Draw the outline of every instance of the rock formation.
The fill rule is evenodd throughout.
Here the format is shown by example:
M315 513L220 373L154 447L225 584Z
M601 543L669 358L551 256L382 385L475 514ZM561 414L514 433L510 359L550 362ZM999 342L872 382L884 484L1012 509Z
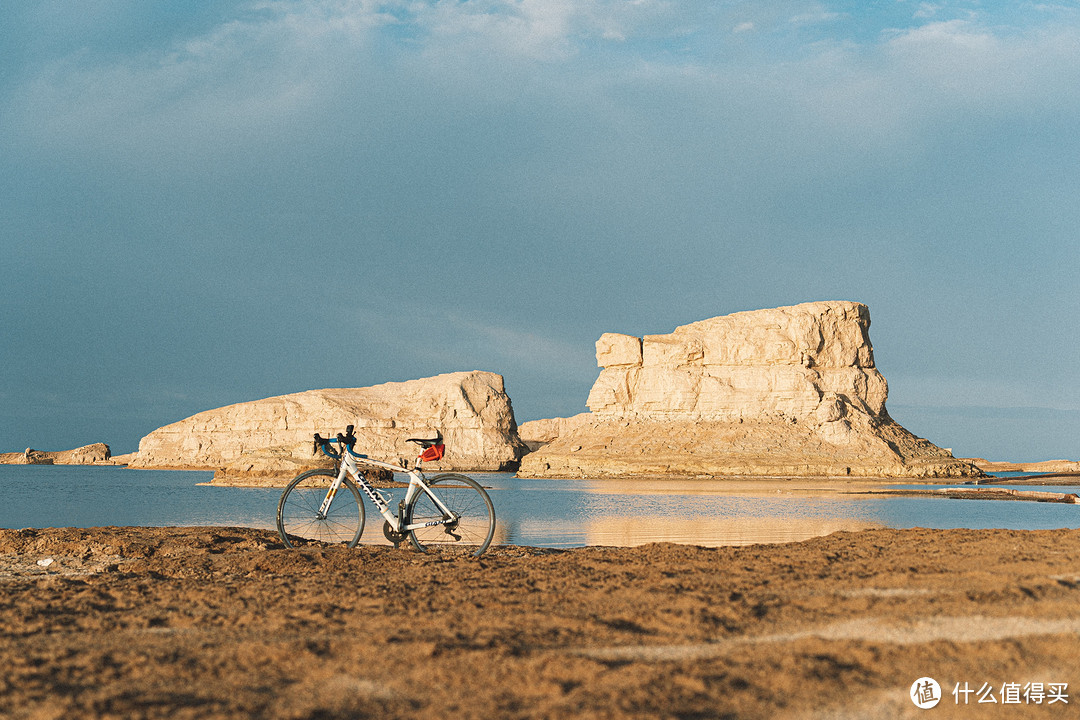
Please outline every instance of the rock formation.
M555 477L639 475L755 475L925 477L980 475L978 470L927 441L911 434L890 418L886 410L887 382L875 367L868 331L870 320L867 306L853 302L817 302L788 307L737 313L685 325L666 335L631 336L606 332L596 343L597 361L602 370L587 399L591 412L555 423L523 424L522 435L534 444L549 441L522 461L520 476Z
M969 458L965 460L971 463L986 473L999 472L1018 472L1061 475L1080 474L1080 461L1066 460L1061 459L1031 462L992 461L981 458Z
M530 452L535 451L556 439L561 435L565 435L573 431L578 425L587 424L592 416L588 413L582 413L568 418L558 418L544 419L526 422L518 426L519 436L526 445Z
M28 447L21 453L0 453L0 464L39 464L80 465L99 464L108 462L111 457L110 447L102 442L93 444L66 451L38 451Z
M417 457L417 446L406 442L409 437L443 435L447 447L444 459L429 466L443 470L489 470L514 469L526 448L518 437L511 404L500 375L480 371L446 374L424 379L389 383L365 388L313 390L209 410L155 430L141 440L138 453L129 461L129 467L155 468L214 469L218 472L213 482L232 483L268 478L273 482L287 480L303 469L326 465L321 456L312 456L312 437L317 432L331 437L351 424L356 427L357 451L388 462Z

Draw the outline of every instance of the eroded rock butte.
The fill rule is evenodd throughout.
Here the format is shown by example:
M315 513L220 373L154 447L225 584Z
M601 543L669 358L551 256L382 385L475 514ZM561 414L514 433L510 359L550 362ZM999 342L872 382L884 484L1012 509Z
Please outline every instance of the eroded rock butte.
M519 475L531 477L662 475L945 477L981 475L975 467L901 427L886 412L887 383L874 364L868 307L856 302L832 301L737 313L680 326L670 334L639 337L606 332L596 343L597 364L603 368L588 397L589 412L569 418L522 423L521 437L537 450L523 459Z
M438 430L446 441L446 456L432 467L442 470L490 470L513 469L526 449L518 436L512 409L501 375L477 371L445 374L429 378L358 388L312 390L209 410L155 430L140 441L139 450L129 463L129 467L207 469L217 470L214 483L257 484L261 478L275 485L303 470L328 464L311 453L314 432L332 436L352 424L358 439L357 451L390 463L402 458L416 458L417 447L406 442L409 437L433 437Z

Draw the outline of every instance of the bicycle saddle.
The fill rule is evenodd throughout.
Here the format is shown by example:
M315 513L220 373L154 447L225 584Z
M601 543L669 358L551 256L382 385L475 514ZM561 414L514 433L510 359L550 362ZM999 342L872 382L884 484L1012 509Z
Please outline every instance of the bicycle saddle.
M422 438L408 438L407 442L416 443L425 449L443 443L441 432L437 432L437 437L432 439Z

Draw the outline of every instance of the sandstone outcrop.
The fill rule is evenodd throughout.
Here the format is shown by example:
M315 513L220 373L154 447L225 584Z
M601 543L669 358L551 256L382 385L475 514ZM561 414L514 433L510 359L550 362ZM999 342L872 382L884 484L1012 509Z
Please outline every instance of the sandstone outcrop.
M639 337L606 332L596 343L597 361L602 370L588 397L589 413L562 421L522 427L533 444L546 443L522 461L520 476L553 477L648 475L753 475L913 477L948 477L981 475L975 467L899 426L886 412L887 383L875 366L869 335L870 316L866 305L853 302L817 302L766 310L742 312L685 325L668 334Z
M156 468L216 469L215 483L256 483L285 481L304 469L326 465L322 457L312 455L312 438L315 433L331 436L354 424L358 451L387 462L416 458L417 446L406 442L409 437L443 435L447 447L444 458L430 467L442 470L513 470L526 449L518 436L512 409L501 375L476 371L445 374L430 378L359 388L314 390L233 405L203 412L153 431L141 440L138 453L129 461L129 467Z
M82 465L106 463L110 460L111 454L109 446L103 443L93 443L93 444L65 451L39 451L29 448L20 453L0 453L0 464L47 464L70 465Z
M54 464L54 460L50 453L36 450L27 447L23 452L15 453L6 453L0 454L0 464L18 464L49 465Z
M1048 474L1080 474L1080 461L1064 460L1051 460L1030 462L991 461L981 458L971 458L966 460L973 464L985 473L998 472L1018 472Z
M588 413L583 413L567 418L555 418L538 420L521 423L518 427L519 436L531 452L535 451L563 435L573 432L578 425L588 424L592 416Z

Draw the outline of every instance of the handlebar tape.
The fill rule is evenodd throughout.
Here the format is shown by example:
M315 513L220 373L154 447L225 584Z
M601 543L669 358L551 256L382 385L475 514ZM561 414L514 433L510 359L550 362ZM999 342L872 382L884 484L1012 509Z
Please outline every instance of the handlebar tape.
M353 448L357 441L357 439L353 432L354 425L347 426L345 434L338 433L335 440L352 455L358 458L367 458L366 455L356 453ZM335 441L333 439L320 437L322 436L317 432L314 436L313 450L313 454L317 454L320 449L327 455L335 458L340 457L340 453L334 451L329 445Z

